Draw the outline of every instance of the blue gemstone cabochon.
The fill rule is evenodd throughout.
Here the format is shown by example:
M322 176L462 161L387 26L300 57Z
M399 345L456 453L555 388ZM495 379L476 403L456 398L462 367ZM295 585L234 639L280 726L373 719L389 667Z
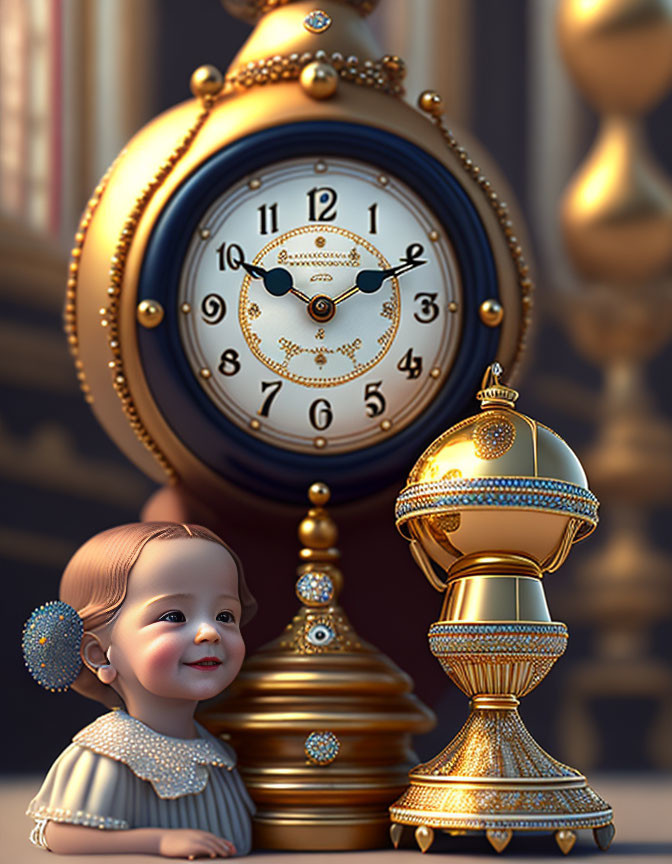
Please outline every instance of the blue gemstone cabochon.
M78 676L82 665L80 650L83 631L83 621L75 609L61 600L47 602L32 612L24 627L22 642L22 647L25 664L32 677L41 686L51 691L63 691L68 689Z

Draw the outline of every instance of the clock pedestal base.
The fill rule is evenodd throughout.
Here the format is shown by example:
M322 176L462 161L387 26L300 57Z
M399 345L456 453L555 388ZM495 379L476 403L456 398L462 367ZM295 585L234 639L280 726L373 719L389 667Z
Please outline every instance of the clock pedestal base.
M357 635L336 599L342 585L342 574L334 564L338 559L336 527L323 506L330 495L324 484L314 484L309 492L313 506L299 527L299 537L306 547L301 550L296 592L303 605L281 635L248 659L225 697L200 718L213 734L224 733L238 754L238 767L257 809L254 825L256 847L284 850L349 850L388 847L389 805L405 789L409 770L417 760L410 747L412 736L433 727L436 718L411 692L413 682L392 661Z

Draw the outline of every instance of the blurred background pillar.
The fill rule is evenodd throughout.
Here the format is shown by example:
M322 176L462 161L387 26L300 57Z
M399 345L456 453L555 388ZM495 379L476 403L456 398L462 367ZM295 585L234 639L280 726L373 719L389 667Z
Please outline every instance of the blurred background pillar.
M406 100L415 105L421 92L429 88L440 91L451 123L468 127L470 119L471 91L470 70L472 30L472 18L469 7L469 0L388 0L384 0L370 18L384 52L397 54L407 61Z
M672 768L672 675L667 665L652 653L650 636L656 624L671 614L672 558L653 547L647 524L649 512L664 503L672 487L672 426L661 416L649 392L643 368L672 337L672 186L649 154L642 118L672 85L672 1L661 0L560 0L557 10L557 32L563 58L579 89L601 117L595 143L566 190L561 207L561 222L568 253L577 275L573 287L561 300L567 330L578 352L602 370L604 379L596 437L584 458L589 477L603 505L605 542L597 552L585 557L576 574L583 601L572 617L591 621L597 631L592 658L578 663L568 678L562 726L566 756L588 768L600 762L605 731L590 712L595 700L647 700L655 704L652 724L634 735L623 729L622 748L640 747L653 766Z

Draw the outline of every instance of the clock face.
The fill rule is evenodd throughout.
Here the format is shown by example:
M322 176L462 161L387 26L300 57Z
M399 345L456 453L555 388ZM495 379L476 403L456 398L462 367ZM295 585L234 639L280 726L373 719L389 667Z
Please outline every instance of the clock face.
M401 481L408 468L433 438L469 410L485 367L496 358L500 331L483 323L478 310L485 299L499 299L498 275L489 234L463 184L474 182L454 173L422 148L390 132L367 125L322 120L291 123L257 131L218 150L187 175L158 214L145 248L134 304L147 299L160 304L165 313L159 326L136 328L141 367L158 412L190 454L216 476L265 496L303 503L307 486L318 479L331 484L335 500L346 500ZM513 312L504 322L517 326Z
M351 158L309 156L267 164L222 192L202 214L188 244L175 301L181 342L193 374L216 409L239 428L269 444L292 451L341 453L373 445L400 432L422 414L438 394L453 364L460 337L463 305L458 260L450 240L434 212L408 184L372 164Z

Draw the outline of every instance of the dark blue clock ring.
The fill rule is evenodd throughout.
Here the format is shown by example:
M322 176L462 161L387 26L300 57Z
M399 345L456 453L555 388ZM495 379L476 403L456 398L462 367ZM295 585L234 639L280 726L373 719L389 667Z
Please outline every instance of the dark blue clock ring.
M425 447L442 431L475 408L474 399L485 367L496 355L500 332L481 323L479 308L484 299L499 297L496 268L488 236L475 208L456 177L436 159L411 142L389 132L357 124L323 121L290 124L255 133L224 148L197 168L177 189L154 226L141 270L137 300L157 299L167 312L162 324L154 329L137 328L141 360L152 395L164 418L184 444L216 474L259 495L304 504L307 487L318 479L329 483L335 502L362 497L392 483L402 484L408 471ZM294 157L353 157L405 182L428 204L451 240L459 265L463 287L462 334L453 366L437 397L414 423L382 442L345 454L329 454L327 449L312 454L298 453L267 444L225 418L209 399L189 364L180 340L178 321L178 286L187 249L205 211L229 187L268 164Z

